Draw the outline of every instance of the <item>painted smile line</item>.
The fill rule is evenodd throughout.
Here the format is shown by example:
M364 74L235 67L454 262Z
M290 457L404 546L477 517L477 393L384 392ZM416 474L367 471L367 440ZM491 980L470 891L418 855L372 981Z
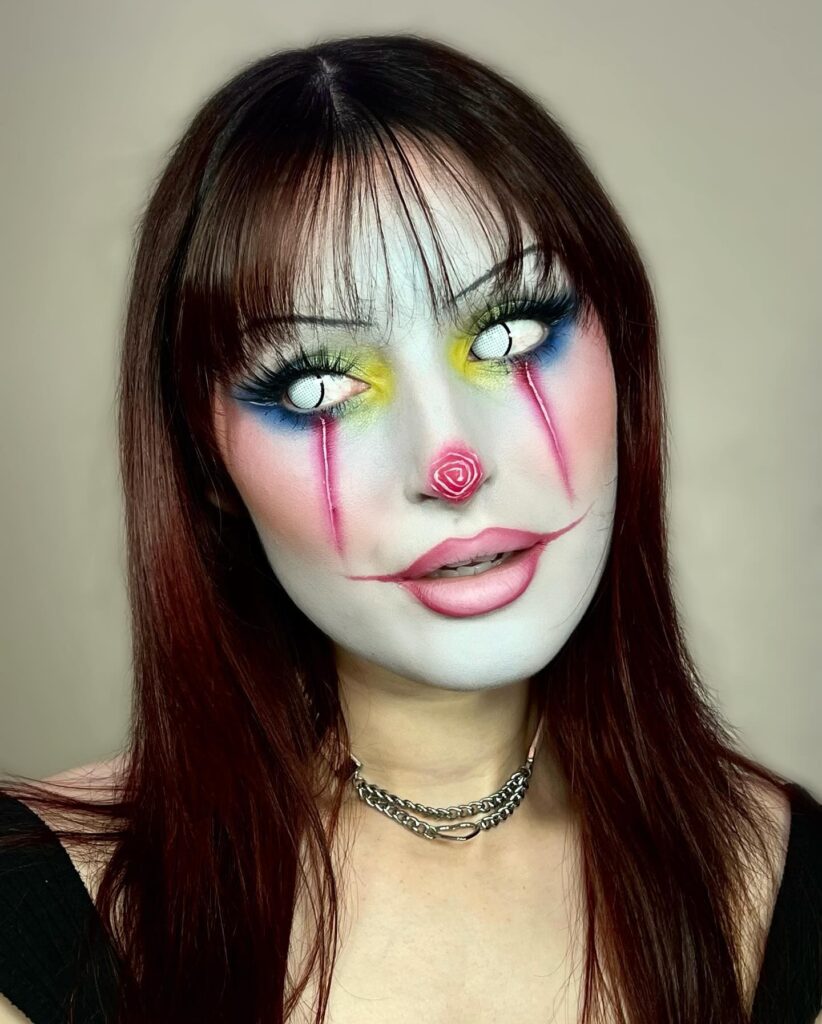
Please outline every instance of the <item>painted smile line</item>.
M429 609L453 617L465 617L492 611L516 600L528 587L534 575L542 552L550 542L575 527L589 512L590 508L565 527L546 533L539 533L495 527L489 528L470 538L451 538L432 548L400 573L379 575L349 576L354 580L365 580L397 583ZM502 553L503 559L492 567L472 575L458 575L433 577L427 574L436 571L449 562L461 562L485 556L489 558Z

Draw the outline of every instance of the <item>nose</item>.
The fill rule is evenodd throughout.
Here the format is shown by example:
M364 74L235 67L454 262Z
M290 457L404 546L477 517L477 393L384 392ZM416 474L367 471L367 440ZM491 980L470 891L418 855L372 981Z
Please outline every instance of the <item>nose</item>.
M396 427L402 452L399 457L406 468L402 485L406 499L415 504L434 498L453 507L465 505L496 477L493 431L478 396L469 383L458 378L450 366L442 364L439 348L422 339L413 351L414 358L403 361L402 372L403 387L398 389L396 410L398 417Z
M486 475L479 456L473 449L462 444L446 445L431 462L428 468L426 487L427 493L440 497L454 503L466 502L481 485Z

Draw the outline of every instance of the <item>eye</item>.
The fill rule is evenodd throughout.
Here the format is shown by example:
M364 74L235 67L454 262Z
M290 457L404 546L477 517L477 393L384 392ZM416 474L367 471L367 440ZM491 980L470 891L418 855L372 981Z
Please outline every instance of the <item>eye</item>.
M506 321L499 321L482 330L477 336L472 345L469 354L473 354L478 360L502 360L515 358L540 347L545 341L550 330L549 326L537 320L511 319Z
M311 412L346 402L369 387L366 383L341 374L323 373L303 376L292 382L283 392L284 408L298 412Z
M363 371L356 358L351 353L333 352L323 346L316 352L300 351L295 355L273 365L259 365L250 370L246 379L237 383L234 394L238 400L261 407L269 414L278 414L292 426L305 426L318 414L339 416L370 386L361 379Z

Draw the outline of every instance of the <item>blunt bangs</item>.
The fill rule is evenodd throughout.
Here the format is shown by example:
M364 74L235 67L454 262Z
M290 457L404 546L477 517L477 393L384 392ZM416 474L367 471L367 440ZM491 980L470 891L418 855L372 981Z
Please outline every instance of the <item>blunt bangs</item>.
M531 217L533 208L549 209L550 195L531 192L529 205L503 175L490 175L444 136L400 126L398 130L363 113L342 126L311 107L290 119L287 139L277 124L280 97L263 97L230 138L194 227L182 279L182 334L197 338L196 351L188 353L199 363L198 379L225 380L250 368L264 351L295 343L298 316L323 314L357 322L371 319L378 298L372 293L362 295L353 276L353 246L368 232L377 239L388 287L386 301L379 306L393 316L393 290L383 227L385 210L399 214L411 247L419 254L431 307L440 328L448 324L457 302L453 266L425 189L441 189L469 211L488 247L492 264L502 264L496 280L504 295L514 290L523 273L524 226L537 241L537 285L546 286L559 255L585 310L591 307L584 274L574 275L568 255L574 229L562 231L561 219ZM433 267L417 226L422 222L430 233ZM541 177L534 167L532 185L538 191ZM324 249L332 253L330 279Z

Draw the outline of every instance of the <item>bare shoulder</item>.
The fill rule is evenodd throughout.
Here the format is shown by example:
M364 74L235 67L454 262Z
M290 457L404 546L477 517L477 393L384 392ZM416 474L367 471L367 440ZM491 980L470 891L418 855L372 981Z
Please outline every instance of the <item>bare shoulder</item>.
M41 788L59 793L71 793L93 801L109 799L120 780L127 764L123 753L106 760L84 764L38 780ZM91 849L60 840L92 900L95 898L99 873L104 866L107 858L106 850L98 847ZM31 1024L31 1020L0 991L0 1024ZM67 827L66 823L60 821L54 813L39 807L30 807L51 828ZM69 823L69 827L77 828L76 820Z
M0 992L0 1024L31 1024L30 1018L25 1015Z
M74 767L39 780L42 786L57 793L73 794L92 801L109 799L113 796L127 766L127 754L121 753L111 758ZM105 862L105 853L99 848L94 850L61 840L62 844L73 864L91 898L95 897L99 873ZM37 807L36 812L50 827L57 828L63 824L59 819L43 809ZM72 822L71 827L77 828L76 823ZM0 1024L5 1024L1 1014Z
M791 828L791 803L787 795L770 783L757 778L750 781L751 794L771 828L765 836L768 863L764 863L757 850L742 851L747 865L752 905L757 912L742 923L745 975L749 996L752 1001L759 976L768 934L785 864Z
M127 755L122 752L108 759L84 764L44 778L40 781L50 787L60 788L67 786L74 790L79 786L88 791L93 800L97 793L102 800L108 798L127 767Z
M764 780L755 779L750 782L752 794L764 812L767 819L773 828L773 833L769 838L769 854L772 859L773 865L779 876L776 880L778 886L785 863L790 836L792 816L792 807L789 797L779 789ZM776 897L776 891L771 894Z

